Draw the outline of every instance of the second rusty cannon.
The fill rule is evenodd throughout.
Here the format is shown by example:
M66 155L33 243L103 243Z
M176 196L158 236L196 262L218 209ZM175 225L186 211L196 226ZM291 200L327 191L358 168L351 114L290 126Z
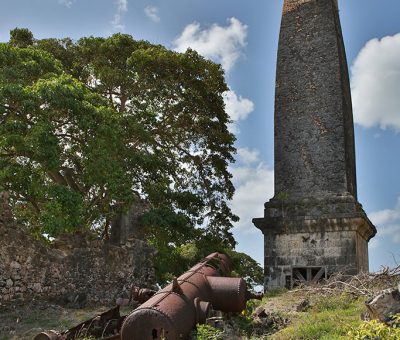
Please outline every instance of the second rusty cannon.
M225 254L213 253L208 256L157 293L126 317L121 329L121 340L146 340L161 339L172 340L185 338L189 334L196 324L205 322L211 308L225 312L241 312L245 307L248 300L254 298L261 298L261 296L252 294L247 290L245 279L230 277L230 260Z

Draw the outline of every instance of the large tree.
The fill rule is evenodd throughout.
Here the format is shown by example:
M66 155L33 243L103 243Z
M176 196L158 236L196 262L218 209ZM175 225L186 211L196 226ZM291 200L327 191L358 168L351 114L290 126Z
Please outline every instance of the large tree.
M107 237L111 220L140 200L146 200L149 208L143 219L147 236L168 259L168 254L181 254L184 259L185 244L194 244L196 249L212 244L214 248L233 248L235 243L230 230L237 217L233 215L227 203L235 192L227 166L233 159L235 137L227 129L229 118L225 111L222 94L227 88L221 67L190 50L185 53L177 53L145 41L136 41L130 35L116 34L108 38L87 37L75 42L68 38L35 40L28 30L15 29L11 33L11 42L0 44L0 189L10 192L15 213L37 235L56 236L65 232L91 230Z

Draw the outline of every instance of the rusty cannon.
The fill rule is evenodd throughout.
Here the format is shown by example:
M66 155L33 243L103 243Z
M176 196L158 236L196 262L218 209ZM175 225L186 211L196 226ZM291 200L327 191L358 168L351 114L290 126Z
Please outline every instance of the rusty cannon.
M172 340L186 338L197 323L204 323L211 309L227 312L241 312L249 299L260 299L262 295L249 293L243 278L228 277L230 273L230 260L226 255L219 253L213 253L208 256L157 293L127 316L123 322L120 335L122 340L146 340L163 339Z
M33 340L73 340L88 336L104 340L146 340L163 339L168 340L185 339L197 323L205 323L212 309L224 312L241 312L249 299L260 299L263 294L255 294L248 292L244 279L230 277L230 260L226 255L219 253L213 253L208 256L182 275L174 280L163 289L157 292L149 289L132 288L130 299L119 299L122 305L132 305L132 302L142 303L128 315L120 315L118 306L100 314L64 332L50 331L43 332L37 335Z

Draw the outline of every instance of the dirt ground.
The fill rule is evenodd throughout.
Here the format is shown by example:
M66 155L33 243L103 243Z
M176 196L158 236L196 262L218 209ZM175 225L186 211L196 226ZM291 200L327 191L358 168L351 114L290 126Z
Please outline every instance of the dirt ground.
M43 331L52 329L62 331L72 327L95 316L100 313L105 311L113 306L93 307L88 307L81 309L64 308L60 306L46 302L33 301L27 305L11 306L0 306L0 340L18 340L22 339L31 340L34 336ZM121 310L121 314L128 314L130 310L128 307Z

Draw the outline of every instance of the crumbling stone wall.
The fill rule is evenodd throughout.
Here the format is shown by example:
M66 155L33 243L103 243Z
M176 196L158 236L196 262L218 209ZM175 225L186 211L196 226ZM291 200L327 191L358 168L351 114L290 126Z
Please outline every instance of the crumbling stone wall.
M60 303L75 306L82 306L88 303L112 303L115 298L128 293L132 285L144 287L151 287L155 282L152 260L155 251L143 241L135 239L129 239L121 248L99 240L90 240L81 235L75 235L57 240L51 247L46 246L33 238L20 226L14 222L6 202L7 197L0 193L0 304L29 301L33 299L42 298L50 299Z

